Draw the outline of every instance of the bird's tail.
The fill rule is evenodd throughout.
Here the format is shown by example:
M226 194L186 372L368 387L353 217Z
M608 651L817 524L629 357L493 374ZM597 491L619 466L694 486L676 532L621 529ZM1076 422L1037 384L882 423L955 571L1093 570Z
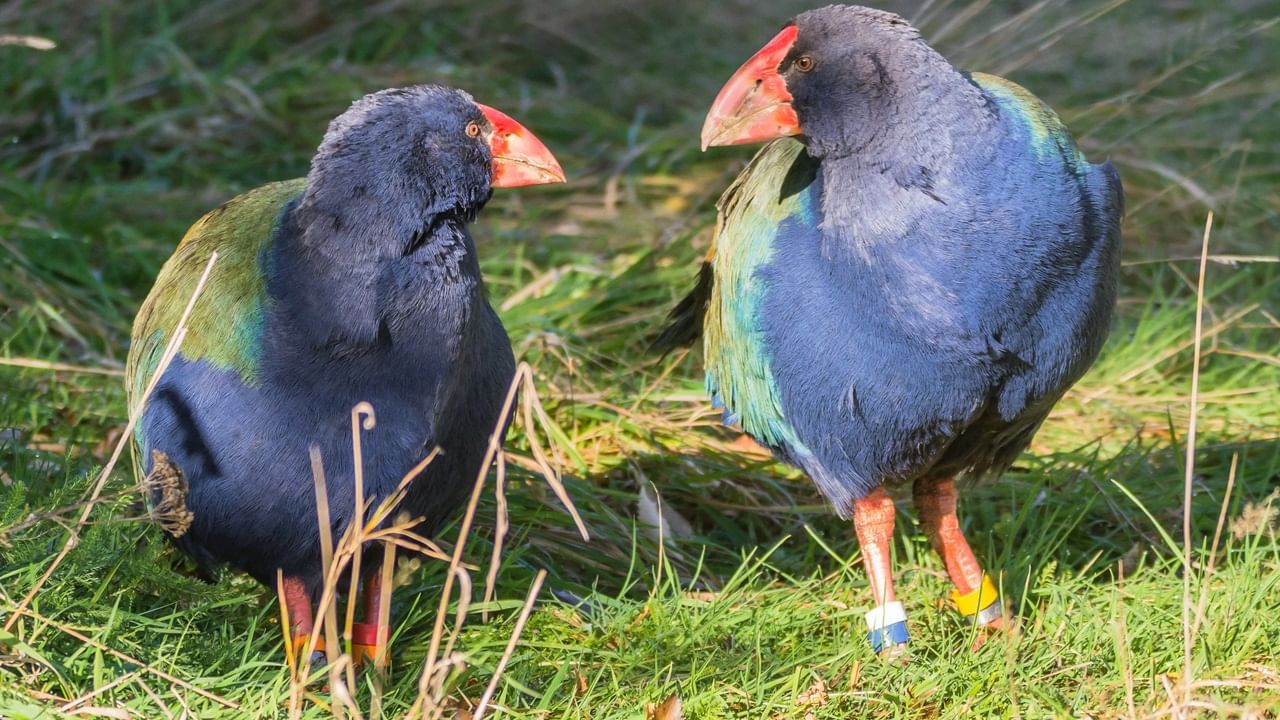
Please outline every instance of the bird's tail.
M701 337L704 319L711 299L714 277L711 261L703 261L696 284L686 297L682 299L668 315L668 324L663 330L650 344L650 351L666 354L677 348L690 346Z

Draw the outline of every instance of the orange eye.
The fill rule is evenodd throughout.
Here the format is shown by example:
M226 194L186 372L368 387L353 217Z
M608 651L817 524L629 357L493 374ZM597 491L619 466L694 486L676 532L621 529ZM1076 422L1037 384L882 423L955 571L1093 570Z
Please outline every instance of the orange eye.
M473 138L479 136L481 129L479 124L473 121L467 124L465 132L468 136Z
M808 72L813 69L815 63L811 57L806 55L802 55L795 60L795 67L802 72Z

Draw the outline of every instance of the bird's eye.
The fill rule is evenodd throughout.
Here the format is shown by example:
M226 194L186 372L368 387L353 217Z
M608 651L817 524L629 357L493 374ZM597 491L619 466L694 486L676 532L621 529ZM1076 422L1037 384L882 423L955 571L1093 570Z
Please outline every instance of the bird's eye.
M467 124L465 131L468 136L473 138L478 136L481 130L479 124L473 121Z
M795 67L802 72L808 72L814 68L814 61L811 56L805 55L801 55L795 61Z

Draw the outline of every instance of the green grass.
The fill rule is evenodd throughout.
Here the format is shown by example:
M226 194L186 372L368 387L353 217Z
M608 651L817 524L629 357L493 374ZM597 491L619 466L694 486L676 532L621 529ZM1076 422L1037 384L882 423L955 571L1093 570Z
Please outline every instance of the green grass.
M720 82L800 4L587 3L383 3L364 11L333 2L0 0L0 33L41 35L59 42L50 52L0 45L0 355L119 370L133 313L180 234L206 209L261 182L301 175L327 121L363 92L425 80L454 83L523 120L554 149L572 180L566 187L499 194L475 229L488 281L519 355L532 364L545 407L563 432L552 450L593 538L584 544L543 481L516 471L507 492L512 522L490 623L474 608L459 643L468 665L448 681L452 699L475 702L490 679L534 572L548 569L548 586L500 683L497 699L516 718L645 718L645 706L679 693L687 718L1151 716L1177 708L1212 716L1280 715L1280 551L1270 508L1280 481L1280 127L1273 120L1280 94L1280 12L1254 1L982 3L959 0L922 3L925 34L961 66L1011 75L1057 108L1091 157L1112 156L1126 181L1125 267L1117 324L1098 366L1071 392L1006 479L967 491L961 512L976 552L1001 578L1019 627L970 653L971 632L945 606L946 576L903 504L896 547L899 589L913 620L912 662L903 668L878 661L861 638L869 596L851 529L828 513L803 475L738 452L702 398L698 353L659 361L644 352L666 309L688 285L709 237L713 201L751 151L696 152L697 127ZM273 596L231 572L213 586L191 578L156 528L137 519L125 462L67 558L0 646L0 718L58 717L60 706L106 687L80 704L116 717L284 717L289 690ZM126 419L119 376L0 367L0 619L7 621L67 538L67 529ZM1195 706L1181 705L1182 634L1181 501L1190 401L1196 265L1205 213L1216 211L1208 270L1195 473L1193 587L1210 598L1195 644ZM395 666L380 707L396 718L414 701L444 571L428 562L397 591ZM658 543L636 513L647 485L693 529ZM496 504L486 496L466 558L482 568L489 555ZM1233 457L1238 463L1214 570L1206 564ZM579 609L552 598L550 588L587 599ZM522 429L508 443L517 455L529 451ZM191 686L241 705L230 711ZM306 717L328 717L323 705L307 703Z

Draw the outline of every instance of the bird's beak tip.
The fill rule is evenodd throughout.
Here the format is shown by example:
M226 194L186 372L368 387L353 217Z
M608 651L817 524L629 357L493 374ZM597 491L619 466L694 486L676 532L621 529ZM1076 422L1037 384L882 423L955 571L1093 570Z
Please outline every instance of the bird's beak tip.
M566 179L561 165L547 147L529 130L509 116L491 107L476 103L492 127L489 139L492 156L491 187L504 188L563 183Z

